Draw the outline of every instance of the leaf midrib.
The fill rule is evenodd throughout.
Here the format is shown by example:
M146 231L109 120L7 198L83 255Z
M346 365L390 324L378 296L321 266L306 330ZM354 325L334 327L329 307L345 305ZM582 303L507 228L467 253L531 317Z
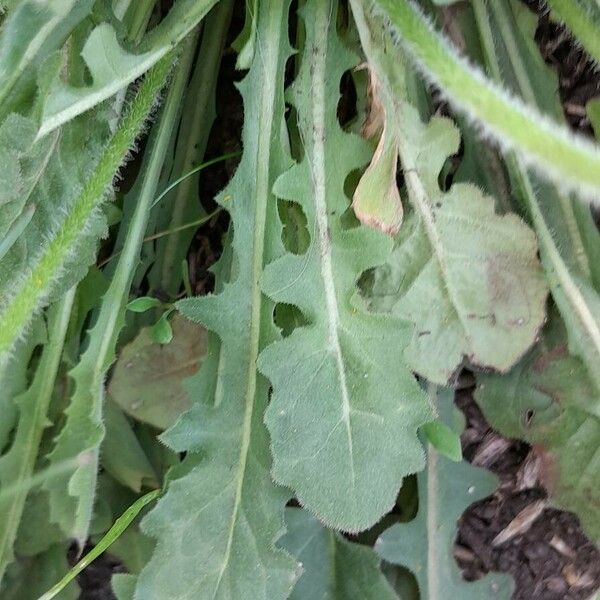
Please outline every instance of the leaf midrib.
M329 19L327 2L319 2L317 9L313 60L314 74L312 81L312 116L313 120L312 137L313 154L310 166L313 175L312 179L315 201L315 213L320 252L321 273L326 304L329 349L335 358L342 401L342 413L341 418L344 423L349 451L351 487L355 492L355 470L353 448L353 438L350 420L351 408L344 363L339 336L340 319L333 270L330 234L328 224L326 193L325 144L325 108L327 104L325 94L327 44Z
M264 167L257 169L255 193L256 204L252 262L251 283L251 314L246 386L244 401L245 406L233 509L230 516L226 548L221 567L213 590L212 599L216 598L225 572L229 564L234 534L241 503L243 487L252 433L252 418L254 411L257 375L256 364L259 352L260 328L260 317L262 301L262 292L260 282L263 266L263 258L267 202L270 196L270 165L271 135L273 124L275 91L274 84L278 78L269 76L276 72L278 61L278 48L280 44L280 36L268 36L266 43L260 45L255 51L260 54L263 75L260 79L265 83L261 90L261 108L257 127L259 132L256 165ZM270 27L275 31L279 31L281 6L279 11L269 11Z

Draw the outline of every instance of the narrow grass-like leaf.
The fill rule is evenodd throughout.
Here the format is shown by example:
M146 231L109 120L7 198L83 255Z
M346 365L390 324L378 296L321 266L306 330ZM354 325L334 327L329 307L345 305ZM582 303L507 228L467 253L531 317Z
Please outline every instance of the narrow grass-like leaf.
M302 563L303 572L291 595L289 600L398 600L396 595L386 580L379 567L379 559L370 547L348 541L341 535L324 527L316 518L306 511L298 508L287 508L286 513L287 534L280 539L280 544Z
M183 225L201 218L206 213L200 209L195 192L203 175L198 172L216 163L221 157L202 162L216 111L215 102L216 84L223 46L231 17L233 2L229 0L222 0L209 13L204 23L204 32L198 53L203 58L197 62L190 80L182 113L184 115L176 146L171 178L176 178L161 195L161 204L158 210L157 222L162 229L173 230L173 234L160 240L155 247L156 259L148 276L150 289L159 289L173 298L177 296L181 281L179 265L186 257L190 242L194 234L194 229L178 229ZM232 153L228 153L222 160L232 158ZM168 192L177 183L176 189Z
M49 456L50 464L54 465L77 458L78 466L73 475L55 478L44 484L50 495L51 520L58 523L66 534L76 539L81 548L87 539L94 503L100 447L104 434L102 411L106 371L114 360L115 346L123 322L126 302L143 238L150 209L154 198L162 164L178 111L181 91L187 80L187 75L192 53L188 46L185 59L181 60L158 124L158 130L149 149L144 172L144 180L132 220L128 225L127 237L110 285L103 298L98 317L89 333L89 342L77 365L69 372L75 383L75 392L66 411L67 419L55 441L55 445ZM160 64L161 78L156 82L162 85L173 62L171 54Z
M465 462L453 462L438 454L430 445L427 454L427 468L417 475L419 499L419 507L416 517L411 521L394 525L385 531L375 543L376 552L386 561L404 566L412 571L419 584L420 597L429 600L443 600L447 598L466 600L496 599L501 600L510 598L512 585L508 576L496 574L486 576L474 582L465 582L453 555L453 546L455 541L458 519L470 504L492 493L497 485L497 478L484 469L475 467ZM442 420L450 425L454 422L453 390L436 391L432 387L431 392L442 416Z
M273 383L273 392L265 419L272 438L275 480L294 489L299 501L328 525L353 532L373 525L392 506L404 476L423 467L423 453L415 431L430 418L427 403L415 379L403 363L401 353L411 337L407 324L390 316L368 314L357 297L356 283L363 271L385 261L391 249L391 239L382 232L363 226L344 228L343 215L349 208L343 185L350 172L368 161L368 147L363 139L341 130L336 114L340 77L357 62L338 38L335 25L337 2L309 1L303 11L307 36L299 75L292 89L305 158L277 180L274 191L278 197L299 203L305 214L312 243L304 254L287 254L267 266L263 279L263 291L274 300L298 306L309 323L262 351L258 367Z
M65 576L47 592L40 596L38 600L52 600L92 562L102 554L125 530L138 515L144 507L160 496L161 490L154 490L141 497L120 516L106 534L95 545L93 549L89 552L74 566L69 571Z
M154 555L139 576L135 596L136 600L189 599L284 600L289 594L297 575L297 566L288 554L273 546L284 529L283 510L289 494L271 481L268 439L262 420L268 397L269 382L256 371L256 358L261 348L275 336L272 319L273 306L261 295L260 282L264 262L282 250L276 200L271 191L275 178L291 164L282 138L284 111L284 68L291 51L287 37L288 2L259 2L257 16L257 49L249 72L240 87L244 101L243 155L235 176L216 201L231 213L234 240L224 255L234 257L221 263L216 284L217 293L176 303L181 313L211 329L208 354L192 390L194 405L162 438L173 450L187 453L183 463L174 470L167 490L155 509L142 521L142 530L157 540Z
M15 399L19 409L20 418L9 451L0 457L0 482L4 488L7 484L14 486L14 493L0 500L0 581L8 564L13 558L13 547L29 488L28 481L33 474L43 432L48 423L48 411L75 294L75 288L72 288L63 299L49 311L49 337L33 381L28 390Z
M376 0L365 4L375 4L375 14L381 17L381 25L389 29L394 38L409 54L432 82L440 86L453 105L479 124L485 132L490 133L504 148L517 150L523 158L551 180L562 186L582 192L594 202L598 202L600 187L600 148L586 140L571 133L517 98L511 96L496 84L485 78L481 71L459 56L454 48L442 37L435 32L420 9L410 0Z

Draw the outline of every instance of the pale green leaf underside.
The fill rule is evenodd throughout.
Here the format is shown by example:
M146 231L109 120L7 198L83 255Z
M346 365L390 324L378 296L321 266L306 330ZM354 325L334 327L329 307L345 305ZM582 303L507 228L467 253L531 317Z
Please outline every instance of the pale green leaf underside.
M172 50L208 12L217 0L178 0L162 23L149 33L134 53L128 51L121 46L111 25L104 23L96 27L89 36L81 53L93 83L89 87L80 88L65 84L57 74L53 82L44 82L45 94L41 105L41 121L38 133L38 138L42 137L61 125L113 95L140 76Z
M280 544L301 562L303 572L289 598L295 600L396 600L396 596L380 570L378 557L370 547L350 542L341 535L326 528L313 516L305 510L289 507L286 511L287 534L280 539Z
M457 520L470 504L492 493L497 485L497 478L484 469L475 467L465 462L454 462L441 456L429 445L426 469L417 475L419 500L419 508L416 517L411 521L394 525L385 531L375 543L376 552L386 561L404 566L412 571L419 584L420 597L429 600L445 600L449 598L464 600L477 600L485 599L509 600L513 585L507 575L492 574L474 582L465 582L453 555L453 549L457 528ZM440 391L439 399L440 411L445 422L450 424L452 420L453 402L453 390Z
M557 316L553 315L540 343L527 357L506 376L479 375L476 398L490 424L505 435L522 439L532 444L542 459L542 479L555 503L562 508L576 512L589 535L596 540L600 539L600 424L598 393L582 362L569 354L564 327Z
M404 354L414 370L440 385L447 382L465 357L474 365L506 371L531 347L544 320L547 286L537 256L536 236L516 215L495 215L494 201L469 184L456 184L447 192L441 192L436 181L446 157L458 150L458 132L448 119L433 118L427 126L421 125L415 110L405 104L403 111L405 115L411 114L411 121L404 120L406 137L402 157L411 199L416 212L410 231L405 233L388 264L376 273L373 303L415 323L412 341Z
M258 286L264 260L281 247L280 227L276 219L276 198L270 193L275 178L290 165L281 138L284 109L283 88L284 64L290 53L287 32L288 2L260 3L256 27L261 49L254 56L250 70L240 87L244 100L245 125L242 134L243 156L234 178L216 200L232 214L234 265L226 276L227 264L222 262L216 285L220 293L178 302L179 311L211 330L207 355L198 377L190 387L193 406L162 438L171 448L188 453L184 462L174 470L168 489L158 505L143 521L142 530L157 540L154 555L139 576L135 594L136 600L183 600L282 600L287 598L297 576L297 564L286 552L273 546L284 529L283 510L290 493L274 485L270 476L270 459L267 435L262 420L268 397L268 382L256 372L256 357L265 340L272 339L272 306L267 306Z
M386 260L392 243L384 233L361 226L345 230L341 218L350 203L344 193L344 182L349 172L368 162L369 157L364 140L342 131L336 117L340 77L356 61L340 43L332 16L338 3L311 1L305 6L306 42L299 76L292 89L305 155L303 160L279 178L274 189L276 196L301 204L312 239L308 250L302 255L286 254L266 267L263 278L263 292L278 302L297 305L310 323L262 351L258 366L274 385L265 420L271 434L274 480L292 488L300 502L329 526L355 531L369 527L392 507L403 477L423 467L423 455L415 430L430 417L422 392L408 369L402 364L401 351L411 337L407 325L386 315L369 315L356 299L356 282L363 271Z

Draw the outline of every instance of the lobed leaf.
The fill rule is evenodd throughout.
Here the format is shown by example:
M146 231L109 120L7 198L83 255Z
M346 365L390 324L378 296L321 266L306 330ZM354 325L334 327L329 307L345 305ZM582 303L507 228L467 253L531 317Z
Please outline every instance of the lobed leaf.
M256 371L256 358L261 348L276 335L271 323L273 308L262 295L259 283L264 262L282 249L276 202L271 190L275 178L290 165L282 132L284 112L284 68L291 51L287 37L289 2L261 2L255 19L260 49L254 54L249 72L240 87L244 101L243 156L234 178L216 200L230 212L234 235L217 274L217 294L178 301L177 308L186 316L210 329L208 353L192 389L193 407L162 438L173 450L187 453L183 463L174 469L166 492L142 523L142 531L157 540L154 555L139 576L134 598L141 600L169 598L275 600L287 598L297 576L297 564L286 552L273 546L283 531L283 509L290 494L272 483L268 441L262 420L268 397L269 382Z
M398 148L409 198L414 211L402 232L392 255L385 266L374 270L371 305L376 309L388 311L415 324L411 342L404 351L407 362L418 373L439 384L445 384L461 365L464 356L474 365L506 372L532 345L544 320L547 288L537 256L537 244L533 232L515 215L496 215L493 200L471 184L457 183L447 191L441 191L438 179L447 158L458 152L460 141L459 132L450 120L434 116L426 126L421 121L417 110L405 100L403 64L386 56L385 39L378 31L376 23L369 23L356 3L355 13L369 65L394 103L388 102L388 110L393 110L399 131Z
M432 600L455 598L462 600L478 600L482 598L507 599L511 597L512 583L506 575L492 574L473 582L465 582L453 554L458 519L470 504L492 493L497 485L496 477L484 469L473 466L465 462L456 462L446 459L429 446L427 453L427 468L417 475L419 500L419 508L416 516L411 522L394 524L378 538L374 548L384 560L410 569L417 579L421 598ZM450 425L453 420L453 392L449 390L431 392L439 396L435 401L439 406L443 421Z
M385 261L391 249L391 240L384 233L364 227L344 228L343 215L349 209L343 186L349 173L368 160L368 147L360 137L343 132L336 118L339 83L342 73L353 66L356 59L343 47L336 33L335 18L338 3L311 1L303 10L307 37L299 74L292 91L305 158L278 179L273 190L277 197L296 202L303 208L312 243L304 254L286 254L266 266L263 278L263 291L276 302L296 305L309 323L264 349L259 358L259 369L272 381L273 391L265 418L272 442L274 480L293 489L299 501L327 525L352 532L370 527L392 507L403 477L423 467L422 450L415 431L431 417L419 386L398 355L410 340L408 325L387 315L368 314L356 294L356 283L363 271Z
M60 73L53 74L51 78L42 72L41 83L44 93L40 100L40 124L37 137L41 138L63 124L107 99L142 75L151 67L166 56L200 21L218 0L177 0L163 21L142 40L134 53L123 47L119 42L113 26L107 23L102 23L93 29L85 43L81 55L92 82L90 86L76 87L61 80Z

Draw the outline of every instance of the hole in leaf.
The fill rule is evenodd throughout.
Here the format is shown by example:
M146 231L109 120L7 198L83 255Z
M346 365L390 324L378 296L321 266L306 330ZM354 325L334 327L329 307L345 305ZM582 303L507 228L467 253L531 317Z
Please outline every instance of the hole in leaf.
M352 72L349 70L344 72L341 78L339 87L340 91L340 98L337 107L337 118L340 125L343 129L348 129L358 116L357 101L358 94Z
M309 323L299 308L293 305L285 303L279 303L275 305L273 313L273 319L275 324L281 331L283 337L289 336L296 328L304 326Z
M416 578L412 572L406 568L401 566L382 561L381 568L383 573L390 584L400 598L409 598L415 600L419 600L421 596Z
M281 235L283 244L287 251L297 255L305 253L310 244L310 235L307 228L307 219L301 206L295 202L286 200L278 199L278 213L283 225L282 233Z

